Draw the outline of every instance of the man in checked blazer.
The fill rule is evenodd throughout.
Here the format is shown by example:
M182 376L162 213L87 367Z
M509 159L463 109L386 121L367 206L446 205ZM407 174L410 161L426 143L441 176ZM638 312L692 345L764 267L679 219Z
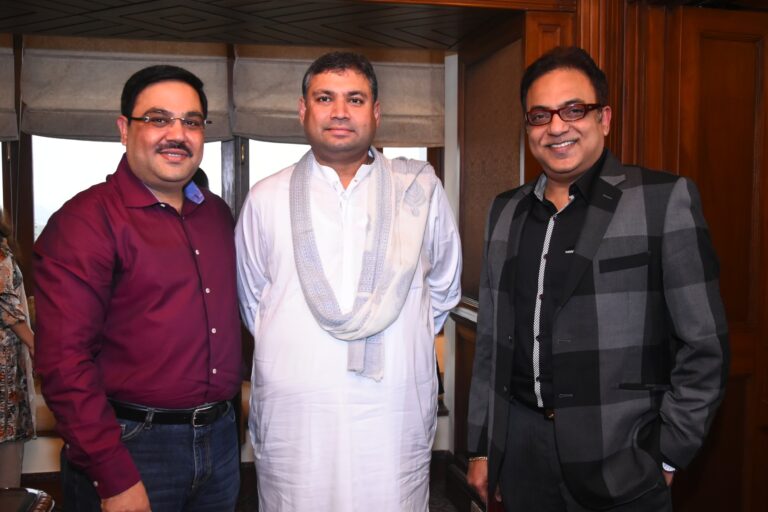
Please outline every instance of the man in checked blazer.
M728 363L727 326L718 286L718 263L702 213L697 187L684 177L621 164L604 146L611 119L606 77L586 52L577 48L556 48L532 64L523 75L521 93L530 150L544 171L535 181L499 195L492 204L487 227L481 280L476 351L469 403L469 448L472 452L467 479L484 499L501 499L506 511L528 512L607 510L625 512L672 511L669 487L676 469L686 468L701 445L723 395Z

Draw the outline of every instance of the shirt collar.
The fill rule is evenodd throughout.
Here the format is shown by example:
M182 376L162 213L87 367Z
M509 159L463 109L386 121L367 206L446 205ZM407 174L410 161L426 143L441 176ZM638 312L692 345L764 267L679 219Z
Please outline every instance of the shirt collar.
M124 154L114 174L107 177L107 181L114 179L117 186L127 207L145 207L157 204L160 202L149 189L133 172L128 164L126 154ZM185 197L190 201L198 205L204 201L204 195L194 182L191 181L183 188Z
M598 160L569 187L569 194L574 197L577 193L589 202L590 194L595 179L599 174L605 162L608 148L604 148ZM540 201L544 201L544 194L547 182L547 178L545 173L541 173L536 183L532 192Z
M200 189L194 182L195 181L191 181L184 187L183 191L186 198L194 203L199 205L205 200L203 192Z

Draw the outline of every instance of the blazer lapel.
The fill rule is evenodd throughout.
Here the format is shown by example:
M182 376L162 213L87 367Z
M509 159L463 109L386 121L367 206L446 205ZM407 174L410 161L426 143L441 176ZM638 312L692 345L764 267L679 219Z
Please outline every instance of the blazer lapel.
M617 186L626 179L621 164L609 153L601 173L594 182L586 218L574 252L576 256L564 287L563 304L571 297L588 268L590 267L618 205L622 192Z

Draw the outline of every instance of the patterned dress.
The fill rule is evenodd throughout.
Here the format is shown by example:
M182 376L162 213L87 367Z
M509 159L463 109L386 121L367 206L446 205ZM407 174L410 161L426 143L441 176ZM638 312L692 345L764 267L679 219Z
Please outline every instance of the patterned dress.
M21 341L9 327L19 321L26 321L22 275L17 265L6 240L3 237L0 241L0 442L30 439L33 434L33 430L24 360Z

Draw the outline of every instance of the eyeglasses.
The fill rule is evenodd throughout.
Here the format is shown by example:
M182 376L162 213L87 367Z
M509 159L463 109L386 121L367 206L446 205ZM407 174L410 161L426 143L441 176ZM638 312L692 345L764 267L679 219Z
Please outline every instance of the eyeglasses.
M165 129L171 127L176 120L180 121L183 128L192 131L198 131L204 129L206 125L213 123L210 120L204 119L198 116L186 117L171 117L173 116L157 113L153 113L138 117L128 117L128 119L135 121L141 121L153 127L160 129Z
M540 126L549 124L552 120L554 114L557 114L563 121L570 122L584 118L590 111L603 108L605 105L597 104L590 104L574 103L558 109L552 109L536 108L530 111L526 112L525 116L528 123L533 126Z

